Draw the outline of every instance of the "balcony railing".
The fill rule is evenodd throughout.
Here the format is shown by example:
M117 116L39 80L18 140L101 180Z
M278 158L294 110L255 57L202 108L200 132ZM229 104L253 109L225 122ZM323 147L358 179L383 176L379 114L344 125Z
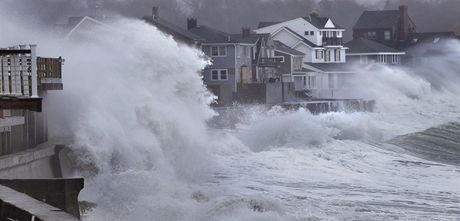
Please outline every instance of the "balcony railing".
M43 84L62 84L62 78L42 78L41 77L40 82Z
M259 61L258 66L263 67L278 67L280 65L281 61L282 58L260 58Z
M336 46L343 45L343 39L341 38L331 37L333 38L328 38L324 37L322 40L323 44L323 46Z

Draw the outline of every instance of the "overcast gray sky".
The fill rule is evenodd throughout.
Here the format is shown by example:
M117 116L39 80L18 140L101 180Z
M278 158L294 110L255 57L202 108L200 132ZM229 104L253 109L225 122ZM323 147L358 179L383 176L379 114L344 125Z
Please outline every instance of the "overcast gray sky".
M259 21L276 21L308 15L311 11L316 10L323 15L332 17L336 22L349 30L364 10L395 9L401 4L409 5L409 13L417 25L419 31L449 31L460 27L460 0L0 0L0 7L6 7L18 16L24 16L32 22L50 25L57 23L63 23L67 17L86 15L91 12L90 8L98 3L103 3L104 10L132 17L140 17L151 14L151 7L155 5L160 6L161 17L183 26L187 17L198 17L199 23L212 26L228 32L239 32L242 26L256 27ZM347 32L349 37L351 32Z

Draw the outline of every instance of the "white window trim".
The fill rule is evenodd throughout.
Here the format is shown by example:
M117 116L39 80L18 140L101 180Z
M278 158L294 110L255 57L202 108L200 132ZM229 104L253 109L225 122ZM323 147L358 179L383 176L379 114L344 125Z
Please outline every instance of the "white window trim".
M212 69L210 70L211 76L211 81L227 81L229 78L229 74L228 69ZM213 79L213 72L216 71L218 72L218 79ZM226 79L222 79L222 71L225 71L226 73L227 78Z
M221 46L215 45L217 46L210 46L210 53L211 57L227 57L228 53L227 46ZM221 54L219 49L221 48L219 47L223 47L225 48L224 53L225 51L225 55L223 55ZM217 48L218 55L216 56L212 54L213 50L213 48Z

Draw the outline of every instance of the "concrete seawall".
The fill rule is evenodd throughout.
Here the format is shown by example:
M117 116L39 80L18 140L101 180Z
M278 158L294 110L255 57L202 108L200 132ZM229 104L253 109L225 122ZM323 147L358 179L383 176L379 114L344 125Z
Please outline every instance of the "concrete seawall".
M1 156L0 157L0 177L3 179L34 179L57 178L62 177L61 172L58 154L63 147L62 145L57 145L54 143L48 142L38 146L38 147L17 153Z
M329 100L315 100L302 102L286 103L282 104L281 106L286 109L294 109L294 110L298 109L303 108L309 111L314 114L318 114L332 112L373 112L375 105L375 101L371 100L348 99L344 99L340 100L340 99L335 100L331 99Z
M0 185L0 220L33 221L77 221L78 219L63 211L45 203L35 199L23 193L21 193L10 188Z

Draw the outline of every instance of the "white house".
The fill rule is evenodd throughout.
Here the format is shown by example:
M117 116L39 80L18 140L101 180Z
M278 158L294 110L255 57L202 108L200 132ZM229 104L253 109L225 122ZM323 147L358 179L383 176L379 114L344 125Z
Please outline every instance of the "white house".
M320 17L316 12L307 17L303 17L281 22L261 22L255 32L258 33L270 33L274 39L292 48L305 54L303 61L303 67L309 71L303 76L296 76L296 91L308 90L315 98L334 98L334 90L341 86L337 82L346 77L341 75L349 74L351 72L346 70L345 66L346 60L346 53L347 47L343 46L343 34L345 29L336 24L329 18L325 17ZM329 66L333 66L333 72L330 72ZM343 71L340 70L343 65Z

